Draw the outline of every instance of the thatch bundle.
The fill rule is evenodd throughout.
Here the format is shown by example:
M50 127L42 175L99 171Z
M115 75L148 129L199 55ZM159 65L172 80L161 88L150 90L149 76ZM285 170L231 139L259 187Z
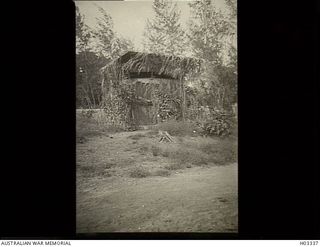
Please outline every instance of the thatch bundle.
M104 67L102 71L109 79L111 75L114 78L121 78L122 75L130 75L130 73L151 73L155 75L162 76L169 76L175 79L181 79L187 74L192 74L196 73L200 71L200 60L192 58L184 57L171 56L159 54L150 53L134 52L130 51L125 54L119 58L113 61Z

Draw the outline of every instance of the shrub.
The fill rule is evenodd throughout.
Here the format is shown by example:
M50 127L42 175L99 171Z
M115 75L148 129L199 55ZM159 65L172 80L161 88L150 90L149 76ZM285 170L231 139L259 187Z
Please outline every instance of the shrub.
M136 167L135 167L131 169L130 174L129 172L130 177L135 178L143 178L149 176L150 176L150 172L145 168L140 166Z
M207 120L203 122L199 122L198 125L200 128L203 135L208 136L216 136L223 137L228 136L231 134L232 124L232 116L224 112L220 112L216 111L218 112L213 112L210 118L210 119Z

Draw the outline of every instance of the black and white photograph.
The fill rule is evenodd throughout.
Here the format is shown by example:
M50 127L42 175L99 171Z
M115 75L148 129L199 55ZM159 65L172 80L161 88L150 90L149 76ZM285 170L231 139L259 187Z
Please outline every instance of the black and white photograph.
M237 0L193 0L187 1L155 0L129 1L75 1L76 69L76 233L147 232L173 232L238 233L238 120L237 21Z

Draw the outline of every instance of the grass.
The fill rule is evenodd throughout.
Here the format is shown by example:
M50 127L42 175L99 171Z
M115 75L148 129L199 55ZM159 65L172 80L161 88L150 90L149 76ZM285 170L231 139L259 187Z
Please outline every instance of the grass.
M83 143L89 139L87 138L90 138L107 134L110 134L119 132L123 131L120 127L114 126L109 125L109 126L104 123L94 119L95 118L87 118L80 114L80 115L77 116L76 125L76 129L77 143Z
M133 135L126 137L129 139L135 140L139 140L146 137L146 135L142 134L135 134L137 135Z
M165 169L158 169L160 170L156 170L154 173L155 176L159 176L166 177L171 175L171 172Z
M153 156L159 156L161 151L161 148L158 146L153 145L151 148L151 149Z
M87 178L91 178L93 177L97 178L110 177L113 175L112 172L113 171L107 170L108 168L92 166L82 166L78 168L80 173L82 173L83 177Z
M205 166L224 165L237 162L237 136L231 136L223 138L213 137L205 138L194 133L188 122L172 122L160 124L157 128L161 128L173 135L177 135L174 143L159 143L158 130L155 128L148 131L140 131L134 134L128 133L121 133L121 135L112 135L113 139L105 138L106 145L103 144L104 139L100 139L99 136L108 136L108 134L118 132L120 128L107 128L91 118L79 118L77 121L77 137L84 145L79 146L82 154L80 162L84 165L79 168L79 172L87 178L93 177L124 176L129 176L135 178L141 178L151 176L170 176L171 171L199 166ZM190 127L184 127L186 123ZM90 139L90 143L84 143Z
M195 136L197 132L197 127L194 123L186 121L182 121L170 120L169 121L158 124L158 125L153 127L153 130L160 131L158 130L167 131L170 135L175 136Z
M166 169L171 170L176 170L183 169L187 166L185 164L181 163L171 163L173 164L169 164L165 166Z
M182 141L178 143L158 143L151 146L150 150L153 156L157 156L166 158L171 160L174 162L171 164L166 166L166 169L171 170L183 169L188 166L189 168L191 165L198 166L205 166L210 164L221 165L231 163L237 161L237 144L231 139L218 139L198 137L194 137L194 139L192 140L186 138Z
M141 166L137 166L133 168L132 168L129 173L130 177L135 178L143 178L151 175L151 173L145 168Z

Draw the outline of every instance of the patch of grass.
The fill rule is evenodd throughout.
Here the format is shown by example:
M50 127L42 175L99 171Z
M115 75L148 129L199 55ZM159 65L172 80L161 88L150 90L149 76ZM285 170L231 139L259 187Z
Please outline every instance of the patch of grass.
M116 164L112 162L109 162L105 164L105 169L110 169L116 166Z
M205 142L207 143L200 143L199 148L201 151L207 154L211 154L212 153L215 146L211 143Z
M142 145L139 149L139 152L143 154L146 154L149 150L149 148L147 144Z
M166 169L171 170L175 170L184 169L186 167L185 164L177 162L176 163L172 163L170 164L165 166Z
M237 142L234 140L226 138L225 139L217 138L216 139L210 138L197 137L192 139L187 139L182 143L166 143L168 144L161 143L155 144L151 147L151 151L154 156L160 156L165 157L173 161L174 165L170 165L167 169L180 169L185 166L189 165L202 166L207 165L211 163L218 165L223 165L237 161Z
M83 177L90 178L94 177L98 178L99 176L100 178L107 177L111 177L112 175L111 171L105 169L110 169L106 167L105 168L100 166L80 166L79 168L78 166L79 172L81 172L83 175Z
M150 137L154 137L158 135L158 130L156 129L153 129L149 130L146 134L146 136Z
M145 168L141 166L137 166L133 168L132 168L129 173L130 177L135 178L143 178L151 175L151 173Z
M227 164L228 163L237 162L237 142L232 139L233 138L230 138L226 139L221 139L217 142L209 143L202 143L198 146L200 150L208 155L210 161L219 165Z
M87 138L104 135L107 133L114 133L124 131L120 127L107 125L104 123L97 120L93 118L89 118L85 117L80 114L79 116L78 114L76 121L76 125L77 143L83 143L88 140L87 139Z
M147 136L143 134L135 134L137 135L133 135L126 137L133 140L138 140L142 138L145 138Z
M112 166L122 167L126 167L130 166L134 163L134 159L131 157L125 157L121 155L118 156L113 158L111 158L108 162L108 164L112 164Z
M163 157L169 157L170 153L168 149L164 150L163 150L161 154Z
M153 156L157 156L160 155L161 150L159 146L157 146L153 145L151 148L151 149Z
M109 125L102 125L101 128L103 132L112 133L116 133L124 131L125 130L121 128L121 127Z
M207 156L200 151L195 149L193 149L179 148L171 153L171 158L172 156L175 160L184 165L189 164L198 165L196 166L205 165L209 162L208 161Z
M155 176L161 176L166 177L171 175L171 172L169 170L159 169L160 170L156 170L154 173Z
M196 127L195 123L187 121L182 121L171 120L161 123L154 127L154 130L158 130L167 131L170 135L175 136L194 136L196 133L197 125Z

